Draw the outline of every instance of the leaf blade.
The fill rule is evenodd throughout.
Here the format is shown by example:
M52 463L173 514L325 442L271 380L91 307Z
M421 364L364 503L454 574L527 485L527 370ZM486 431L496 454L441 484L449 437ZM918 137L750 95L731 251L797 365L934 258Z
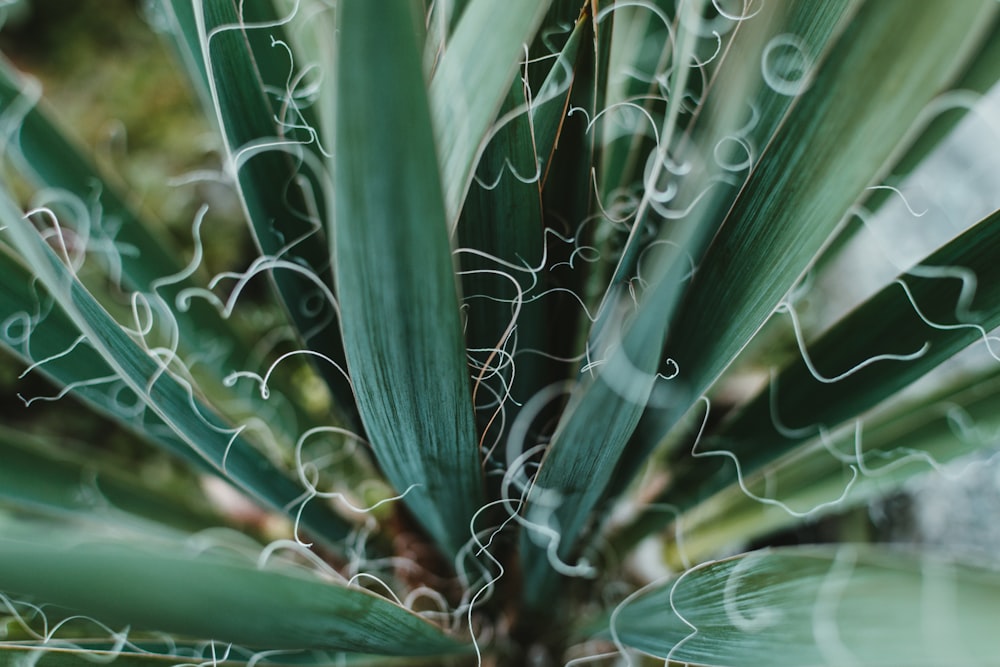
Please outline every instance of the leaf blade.
M704 451L727 450L738 458L745 475L802 443L872 408L932 370L1000 324L1000 269L994 259L1000 250L1000 211L996 211L922 261L861 305L808 346L808 357L798 356L777 374L776 378L699 448ZM685 507L693 501L687 490L697 487L700 497L735 481L736 470L689 460L675 469L684 480L684 490L677 490L672 499ZM970 274L976 288L970 292L961 272Z
M0 587L12 593L32 595L52 603L73 608L111 624L128 623L140 627L270 649L318 649L403 655L422 655L453 652L462 648L462 643L448 637L430 623L403 608L366 591L329 583L291 568L260 570L244 559L223 556L168 542L140 543L103 539L72 531L59 535L43 526L8 524L0 541Z
M362 418L381 467L422 523L452 557L469 539L472 516L483 503L482 479L451 251L426 91L408 2L394 5L391 11L377 3L347 2L340 7L335 154L333 165L337 186L333 246L341 306L344 343ZM358 59L369 65L363 70L353 64ZM385 39L367 38L375 30ZM384 86L386 80L398 81L395 87Z
M667 349L686 374L687 389L660 429L671 426L721 374L803 274L838 225L843 214L879 171L916 115L956 71L973 42L968 39L968 31L986 29L977 23L985 9L996 11L984 4L964 2L956 13L940 6L923 5L917 13L908 3L878 2L865 4L840 37L837 47L826 59L761 158L698 270L712 280L695 280L677 316L687 325L672 334ZM719 303L743 304L736 308L716 308ZM879 87L885 79L895 81L894 87ZM768 275L766 282L754 277Z
M460 17L429 86L430 112L438 135L445 209L451 229L456 224L474 172L474 167L491 124L499 111L518 66L518 54L524 43L529 41L544 17L552 0L510 0L504 3L497 3L490 0L474 0L462 9ZM488 53L490 57L479 57L483 53Z
M350 533L350 525L326 506L313 502L302 506L304 489L294 482L240 436L241 429L228 426L215 413L196 398L190 387L168 373L160 360L141 348L97 302L4 194L0 193L0 218L7 226L4 233L62 312L72 321L73 327L106 364L177 437L162 441L169 445L181 444L188 459L194 452L213 470L267 506L284 511L302 507L301 521L319 538L333 544ZM29 313L38 304L29 304Z
M331 259L323 225L329 186L327 175L323 171L324 157L312 108L298 103L292 90L286 90L293 73L291 62L284 72L278 46L286 43L281 27L286 18L278 15L272 3L196 2L197 36L214 107L227 152L227 164L262 257L249 268L257 270L266 265L279 298L305 345L331 362L314 365L335 397L337 406L354 428L358 427L353 395L342 369L346 369L330 266ZM281 90L284 99L271 100L268 90Z
M809 664L846 664L885 667L902 664L929 667L958 660L961 664L991 664L1000 645L990 625L997 608L1000 580L994 572L869 548L800 547L756 552L698 566L668 584L659 585L622 606L612 621L622 643L666 658L701 665L787 666Z
M95 457L94 461L68 454L45 440L5 428L0 428L0 501L9 506L52 515L115 525L135 523L141 525L160 524L191 532L225 524L225 519L195 504L200 497L187 488L173 490L137 482L121 463L109 457Z

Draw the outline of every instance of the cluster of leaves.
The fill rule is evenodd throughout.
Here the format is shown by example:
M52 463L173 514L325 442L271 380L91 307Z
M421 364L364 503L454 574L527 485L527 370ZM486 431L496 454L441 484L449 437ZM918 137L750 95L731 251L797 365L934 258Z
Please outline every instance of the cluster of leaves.
M149 14L175 49L221 136L225 164L217 175L236 190L260 253L241 271L203 276L201 234L214 212L202 207L191 225L195 251L186 263L160 238L157 226L56 127L35 82L0 63L0 137L9 187L0 192L0 337L11 353L142 442L177 457L195 473L172 484L152 484L107 449L0 431L0 596L7 618L0 663L114 659L116 663L386 664L386 656L427 656L436 664L516 664L629 659L636 655L703 665L988 664L998 652L994 630L1000 577L987 570L869 546L777 547L706 560L789 526L859 507L918 472L995 444L999 366L991 362L929 394L898 400L899 392L973 344L997 358L989 332L1000 325L1000 211L976 221L833 324L807 336L799 319L810 275L827 269L858 225L901 193L894 191L1000 77L1000 6L994 1L835 0L796 3L706 0L461 0L424 2L344 0L156 0ZM790 322L799 350L740 395L731 381L751 350L770 344L775 322ZM257 282L266 283L285 314L281 325L256 342L236 322ZM671 575L651 579L626 558L650 535ZM217 479L257 503L253 509L219 501L218 483Z

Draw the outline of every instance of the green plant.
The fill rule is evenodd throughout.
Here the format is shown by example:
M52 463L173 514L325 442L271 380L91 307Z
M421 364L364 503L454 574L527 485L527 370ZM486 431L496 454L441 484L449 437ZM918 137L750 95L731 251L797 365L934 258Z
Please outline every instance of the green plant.
M221 131L227 176L238 192L260 253L243 271L203 277L200 234L214 213L203 207L192 225L195 252L186 263L159 238L159 230L55 128L34 84L5 65L0 70L0 127L9 184L0 198L0 335L14 354L142 442L176 456L197 472L150 484L141 452L13 431L0 431L0 599L8 617L0 664L114 659L115 664L403 664L382 656L408 656L438 664L552 664L645 659L707 665L888 665L991 664L999 648L993 627L1000 590L997 573L916 553L862 544L772 548L706 560L804 521L849 512L934 464L994 445L998 368L990 364L920 395L899 393L969 345L996 342L987 333L1000 325L1000 211L972 225L832 325L804 335L799 319L806 276L826 269L860 221L898 194L872 185L898 183L925 158L971 106L941 94L953 89L984 92L1000 75L997 2L690 2L254 0L163 0L149 4ZM750 353L783 340L789 320L803 349L777 355L771 377L749 392L733 393L735 375L760 367ZM265 280L284 308L278 333L264 336L246 311L262 307L249 290ZM624 559L649 535L672 574L656 579ZM264 511L211 502L205 489L212 475L239 489ZM36 191L21 207L14 192Z

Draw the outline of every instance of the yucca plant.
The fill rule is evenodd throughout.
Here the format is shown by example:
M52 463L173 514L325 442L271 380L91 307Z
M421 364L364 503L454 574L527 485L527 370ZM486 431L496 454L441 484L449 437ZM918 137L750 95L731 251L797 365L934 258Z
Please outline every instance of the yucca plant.
M1000 369L992 330L1000 324L1000 212L959 221L963 230L829 325L816 314L822 276L856 280L834 271L872 215L908 202L906 180L949 134L1000 76L1000 4L990 1L452 0L153 0L148 8L177 53L222 139L222 177L237 191L259 253L238 271L206 276L201 238L216 213L203 206L190 226L194 252L173 251L155 222L59 130L33 79L0 67L0 121L6 185L0 197L0 336L31 378L42 375L142 444L134 448L12 429L0 431L0 664L430 664L989 665L1000 657L1000 575L987 568L869 543L765 547L782 530L860 509L913 475L996 444ZM902 391L969 346L987 360L922 392ZM151 476L144 447L168 453L190 471ZM908 222L931 227L968 212L933 210ZM220 502L219 479L257 505ZM21 392L29 414L54 396ZM74 414L68 397L49 416Z

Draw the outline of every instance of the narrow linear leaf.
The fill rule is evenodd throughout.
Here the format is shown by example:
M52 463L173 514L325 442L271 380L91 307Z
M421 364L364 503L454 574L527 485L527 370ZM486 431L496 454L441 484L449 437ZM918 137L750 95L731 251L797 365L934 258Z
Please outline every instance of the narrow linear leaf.
M935 475L942 465L971 454L992 451L1000 442L1000 416L996 409L1000 395L1000 368L993 368L991 378L978 376L916 403L908 403L884 414L880 413L866 418L862 430L848 429L823 441L806 443L755 473L703 500L676 519L675 526L684 533L682 542L672 541L666 547L668 561L676 563L707 558L730 544L754 540L787 528L805 519L814 521L828 515L840 514L892 493L915 475ZM653 525L664 525L663 516L675 516L661 511L642 515L615 544L631 544L647 534ZM667 507L668 498L658 498L650 506ZM758 497L748 496L745 487ZM951 477L945 468L942 474Z
M150 521L191 532L225 524L225 520L200 507L195 508L190 488L172 490L143 483L111 457L102 457L89 461L56 448L43 439L0 427L0 503L31 511L111 524L127 524L133 522Z
M679 363L685 387L658 429L664 433L723 372L803 274L867 184L877 179L881 169L921 109L958 71L983 34L996 7L994 3L920 4L892 0L866 3L836 42L763 154L705 257L677 318L686 324L672 333L666 352Z
M7 314L7 328L2 332L3 344L35 372L41 373L63 388L71 388L74 394L98 413L116 421L139 436L186 461L204 469L207 463L171 431L156 414L146 410L137 411L131 401L114 390L108 391L107 382L94 383L103 377L109 382L118 382L112 369L92 347L78 343L79 332L71 319L47 297L35 282L33 273L3 249L0 253L0 311ZM24 400L29 401L37 397L25 395Z
M554 95L552 99L534 110L536 126L536 145L542 168L541 186L546 226L577 238L577 243L586 243L591 232L584 225L593 208L593 178L591 166L594 162L596 134L591 120L602 110L607 73L599 69L608 65L602 57L610 30L600 30L587 4L577 20L564 48L549 73L538 95L541 102ZM583 275L574 276L576 284L565 285L571 290L583 294ZM607 21L602 27L610 27Z
M196 664L201 661L188 656L152 653L132 653L103 647L95 648L88 642L75 640L71 642L76 648L63 647L54 642L50 645L6 644L0 642L0 667L19 667L30 664L36 667L77 667L81 665L102 661L112 662L117 667L175 667L179 664ZM229 660L218 658L210 662L219 667L239 667L246 664L245 660Z
M618 3L611 15L604 14L602 21L606 26L609 17L613 16L612 47L609 65L611 71L628 74L610 78L606 92L608 106L618 110L607 112L613 119L603 121L603 133L598 175L601 201L610 201L616 191L637 181L650 152L657 150L655 136L664 119L666 101L661 94L659 74L674 70L671 64L675 58L674 21L670 18L673 8L663 3L631 4ZM681 72L672 72L676 78Z
M467 310L466 347L480 368L473 393L483 447L495 450L494 460L503 460L507 433L520 405L547 384L542 363L525 363L516 350L544 349L546 312L542 304L519 299L523 291L530 290L538 279L538 269L544 256L541 205L537 182L526 182L537 170L523 83L516 79L501 110L502 114L519 113L496 132L485 149L477 169L477 176L466 198L457 229L464 306ZM496 307L503 301L510 303L510 308Z
M47 193L37 204L49 206L57 213L61 226L74 231L73 242L90 246L88 260L108 264L101 277L119 288L142 296L155 312L161 328L176 332L178 357L197 359L191 370L206 393L246 414L263 413L275 415L270 422L278 438L293 442L297 432L287 414L295 414L294 408L275 411L275 404L282 403L281 379L276 378L273 402L267 407L254 393L240 394L226 385L225 378L252 358L251 348L230 323L221 318L217 310L202 299L192 299L186 309L177 307L178 296L185 291L203 286L197 273L192 275L179 265L170 245L155 232L155 225L127 201L114 183L104 178L97 168L62 131L40 100L35 100L29 83L0 57L0 107L11 126L6 156L18 167L19 172Z
M619 461L649 401L658 375L662 349L671 319L681 295L689 265L678 257L667 254L649 262L656 265L643 278L648 286L640 296L634 313L629 313L632 301L621 284L616 284L606 293L603 305L589 333L588 350L589 369L582 372L555 431L528 496L527 523L521 539L526 607L538 613L548 602L559 579L554 561L566 561L579 549L579 540L595 507L604 497ZM599 42L581 52L570 96L593 117L598 101L597 82L603 78L598 69ZM589 191L590 176L565 160L565 143L555 153L555 160L562 169L545 185L546 202L584 187ZM560 141L569 140L569 155L592 153L594 140L586 124L575 123L564 129ZM597 25L585 14L586 35L596 41ZM690 43L674 55L686 64L692 55ZM559 216L578 215L568 220L581 220L586 211L561 209ZM665 121L668 130L677 117ZM590 156L581 162L590 165Z
M267 506L283 511L297 511L304 500L304 489L287 477L240 436L239 431L228 426L162 367L161 363L137 345L121 327L91 296L8 199L4 195L0 200L0 219L6 226L4 233L63 312L72 320L74 328L100 356L110 369L192 450L212 466L216 472ZM319 539L335 541L347 536L350 525L321 502L307 502L301 513L301 524Z
M59 211L62 223L77 230L80 240L91 240L110 246L109 259L113 266L109 271L110 280L122 282L122 287L145 291L162 278L179 274L182 268L170 250L171 245L152 231L152 225L120 194L117 186L103 178L96 167L60 129L36 96L40 91L32 91L32 86L5 60L0 57L0 102L9 135L4 157L17 164L21 173L57 198L50 206ZM235 340L234 335L206 304L194 303L189 311L173 313L191 339L184 342L198 346L198 337ZM173 306L179 291L198 284L189 278L174 280L160 288L163 298ZM95 218L88 221L78 220L71 210L59 203L61 193L73 197Z
M137 543L94 539L82 533L54 533L43 526L7 524L0 542L0 587L9 593L30 595L36 599L77 610L106 624L120 624L265 649L323 649L399 655L425 655L458 651L463 644L444 635L438 628L407 610L362 589L327 583L302 571L288 568L261 570L246 561L167 542Z
M282 20L271 3L204 2L195 0L198 35L217 117L225 139L229 165L260 251L273 265L269 271L280 298L308 348L332 361L315 365L331 389L339 409L357 426L353 393L341 369L346 368L333 289L329 249L323 226L329 183L322 167L325 163L312 112L287 86L292 79L292 58L283 48ZM267 96L267 90L279 91L276 101Z
M760 551L701 565L622 604L612 616L606 637L615 636L625 645L676 662L696 665L789 667L807 665L845 665L894 667L904 665L935 667L942 664L993 665L1000 647L993 625L1000 603L1000 574L895 551L849 547L804 547Z
M341 304L344 341L361 415L380 465L391 482L405 495L410 509L452 557L469 538L472 515L483 503L482 479L452 257L426 91L409 4L341 3L339 52L352 58L338 57L335 166L337 188L333 249ZM354 66L357 60L367 63L365 69Z
M694 557L800 520L803 512L814 518L858 504L875 493L886 494L911 475L928 469L928 462L944 462L992 444L991 440L973 436L970 423L992 420L991 384L981 377L911 405L865 417L862 429L831 435L844 421L861 416L1000 324L1000 299L995 254L1000 251L1000 215L999 211L974 226L866 302L808 346L808 358L815 371L828 379L855 369L835 382L820 382L800 355L755 397L697 446L697 455L676 451L671 467L678 481L665 489L637 519L618 531L613 541L620 546L628 545L675 520L685 529L686 551ZM905 460L916 463L898 468ZM930 326L920 313L938 326Z
M576 22L566 41L532 100L531 116L534 146L537 157L537 167L540 171L539 176L539 188L542 188L549 170L553 153L558 145L562 126L566 119L575 78L575 70L581 45L590 28L587 16Z
M58 640L9 643L0 642L0 667L77 667L84 665L111 663L116 667L178 667L182 665L211 665L215 667L244 667L250 662L256 660L255 664L270 667L439 667L442 657L399 657L327 651L303 651L299 650L263 651L241 650L237 647L218 643L206 645L191 644L190 648L175 641L171 644L138 642L136 650L126 650L109 641L74 638L63 643Z
M429 95L431 114L437 135L437 144L440 154L444 204L450 230L456 224L489 128L495 119L516 72L525 43L530 42L552 0L510 0L500 3L490 0L472 0L463 10L430 84Z
M877 405L1000 325L1000 264L995 260L1000 252L1000 211L996 211L909 270L824 333L817 341L808 345L807 356L797 356L767 387L699 447L702 451L728 451L738 458L744 474L750 473L798 445L817 436L821 427L827 431ZM685 507L695 500L688 490L697 488L699 498L735 481L736 470L723 456L705 460L689 460L674 467L682 485L671 496Z
M153 28L165 34L205 109L212 109L211 95L207 69L204 60L198 33L194 3L190 0L166 0L165 2L150 3L148 10Z
M572 23L564 44L551 65L541 85L531 100L531 129L536 160L537 186L541 203L542 222L546 230L555 230L556 234L574 236L589 212L591 183L589 166L592 159L593 137L586 132L585 112L567 116L569 108L575 103L591 113L590 105L593 101L594 67L593 51L587 48L588 37L593 37L592 18L585 12ZM547 336L538 349L544 349L551 357L530 358L548 384L567 380L576 371L557 360L576 358L581 354L585 337L584 318L575 299L553 298L554 294L582 294L586 272L552 270L556 267L572 266L575 245L587 242L582 234L573 244L555 242L548 236L545 250L547 269L539 274L538 293L548 292L547 297L532 304L544 309L547 322L579 323L579 326L546 327ZM548 20L566 15L566 2L552 6ZM581 332L574 336L564 335L568 329ZM569 29L559 22L559 32ZM527 69L529 77L533 68L530 64Z
M816 68L836 50L839 37L854 17L863 0L833 0L821 3L780 3L764 5L753 11L753 19L739 22L733 28L732 41L722 56L716 78L712 80L685 133L677 142L677 159L684 158L684 169L692 169L677 184L679 191L668 203L670 207L654 206L654 210L669 212L669 219L680 215L685 225L697 225L703 232L690 249L693 256L700 258L735 200L741 188L761 157L761 151L766 148L799 98L798 93L807 88ZM744 104L733 104L731 100L743 100ZM713 159L706 159L705 152L710 152ZM669 168L663 176L671 177Z
M568 405L555 431L528 496L527 522L521 541L526 605L535 611L541 610L550 598L559 579L552 559L564 561L577 551L579 538L593 510L604 497L617 464L649 400L656 383L661 351L673 309L678 302L686 268L683 262L675 261L662 268L632 317L627 319L622 312L631 300L621 293L620 301L609 306L618 309L620 318L608 317L608 327L614 329L617 321L623 321L622 330L601 332L608 337L595 352L599 362L594 370L585 372L571 394Z
M67 223L79 225L84 238L107 236L114 243L123 278L134 288L145 289L156 280L179 272L181 268L164 239L151 231L151 227L120 193L118 186L105 180L91 161L58 127L38 98L41 92L36 86L20 75L6 59L0 58L0 108L3 112L5 143L4 159L19 162L19 170L37 185L56 191L67 191L87 207L99 207L98 219L92 221L88 229L72 216L67 216ZM185 284L168 286L170 301ZM121 252L120 248L127 248L132 252Z

